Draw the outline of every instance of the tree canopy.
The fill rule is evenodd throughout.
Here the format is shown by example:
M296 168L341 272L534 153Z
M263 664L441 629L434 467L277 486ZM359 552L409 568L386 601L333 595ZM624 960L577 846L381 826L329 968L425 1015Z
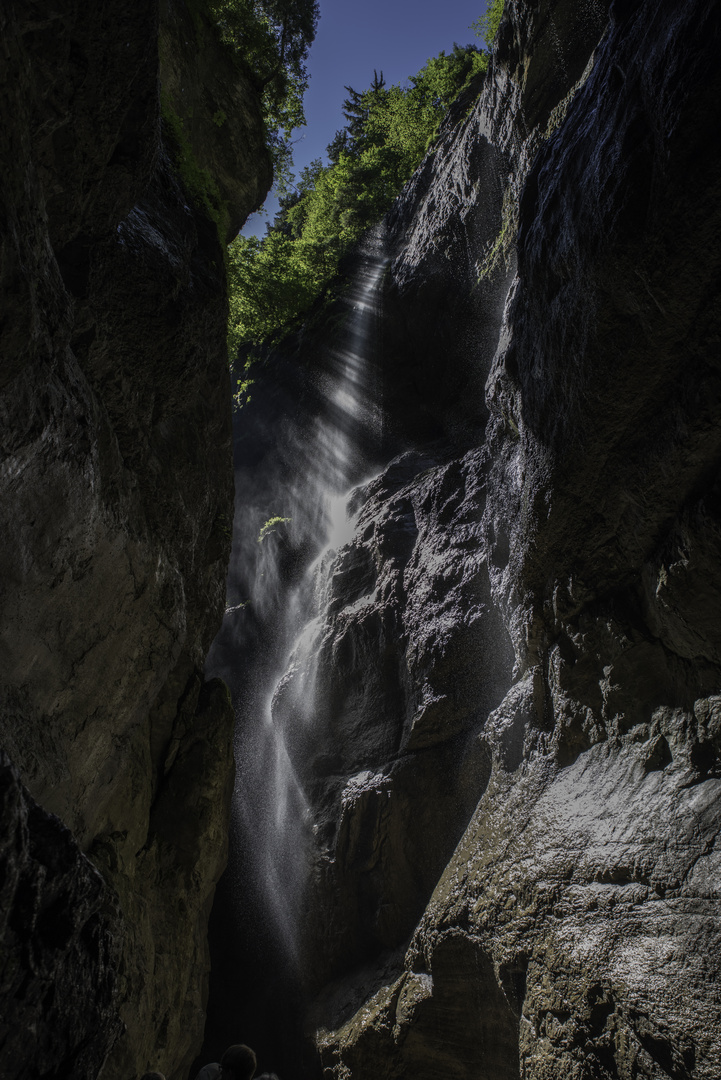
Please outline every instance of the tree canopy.
M295 318L310 307L337 271L339 260L369 227L376 223L388 209L425 154L450 103L487 64L486 55L475 46L455 47L432 58L405 86L387 85L382 72L375 72L370 86L362 92L348 86L343 110L347 123L329 144L327 166L319 158L303 170L297 184L280 197L280 210L263 239L239 236L229 247L230 314L229 345L231 356L274 341L285 332Z
M505 0L491 0L487 8L486 12L471 24L471 29L475 30L476 36L485 40L487 47L491 48L497 33L504 10L504 4Z
M223 40L237 55L261 94L269 144L274 158L277 184L282 188L289 178L290 138L293 129L304 125L303 96L308 84L307 55L315 36L319 14L318 0L206 0L208 10L219 29Z

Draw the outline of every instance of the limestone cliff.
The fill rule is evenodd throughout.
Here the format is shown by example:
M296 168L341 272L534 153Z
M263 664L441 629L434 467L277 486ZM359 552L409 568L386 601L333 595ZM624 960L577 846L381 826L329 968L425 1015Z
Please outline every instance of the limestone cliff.
M577 1078L716 1078L721 1071L717 834L721 825L718 470L721 451L719 400L719 10L710 0L589 2L508 0L492 66L476 102L461 102L387 221L391 251L380 334L386 441L411 447L351 497L357 531L324 557L322 601L279 681L271 709L305 798L314 854L299 922L306 988L316 996L307 1020L328 1077ZM294 441L283 435L273 454L266 443L244 454L238 473L251 504L294 515ZM241 600L251 600L235 642L255 649L291 593L304 541L291 529L276 541L280 588L264 607L246 569ZM255 408L272 410L272 431L285 430L291 407L259 386ZM312 395L293 395L294 408L320 408ZM303 353L309 369L318 364L315 338ZM248 725L262 695L246 695ZM311 421L294 420L304 438Z
M451 612L451 626L466 626L474 575L489 576L491 604L506 626L493 647L478 645L466 668L493 661L506 634L515 654L513 678L501 703L490 712L480 706L468 741L487 761L479 803L413 934L401 973L385 982L354 1016L342 1013L318 1034L325 1065L335 1075L497 1077L715 1077L721 1068L718 897L719 768L718 549L717 483L720 443L718 329L719 262L718 9L702 0L679 9L674 3L614 3L606 31L602 5L510 4L490 78L472 115L456 131L427 191L414 201L405 247L392 268L398 303L451 278L439 264L466 243L481 279L476 299L482 328L495 282L509 287L495 356L477 349L475 378L485 379L488 419L483 446L399 492L422 522L431 506L449 522L442 544L422 525L403 574L408 587L423 566L430 597L466 590ZM489 229L483 167L495 174L496 226ZM457 651L435 632L437 680ZM442 729L450 739L462 717L448 695ZM475 539L458 572L454 550L471 527ZM492 264L506 245L511 274ZM396 870L377 891L381 912ZM425 640L412 627L407 637L415 652ZM429 384L443 377L438 353ZM346 987L331 1000L353 1002Z
M224 686L203 680L200 668L222 612L231 518L230 393L225 351L226 294L221 238L260 203L270 183L270 168L257 96L200 11L178 0L160 4L4 4L1 24L2 290L0 401L1 497L0 741L18 773L5 770L16 816L2 848L12 912L6 928L2 991L15 1001L0 1005L0 1071L4 1077L59 1075L94 1078L110 1050L104 1077L127 1077L153 1066L183 1077L202 1033L207 959L205 929L214 886L224 864L232 761L232 713ZM88 952L83 993L76 974L81 950ZM63 885L54 882L54 859L62 863Z

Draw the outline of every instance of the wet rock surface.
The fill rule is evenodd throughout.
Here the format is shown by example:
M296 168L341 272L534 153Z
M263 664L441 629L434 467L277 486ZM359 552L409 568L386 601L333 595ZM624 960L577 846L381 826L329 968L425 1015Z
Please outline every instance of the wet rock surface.
M716 1078L720 1069L717 835L719 830L717 540L719 183L717 9L701 0L680 10L674 4L536 5L508 4L493 65L473 112L445 135L447 150L424 165L398 205L407 244L390 268L390 311L414 312L417 341L425 338L419 296L444 293L457 278L441 269L443 249L465 253L458 278L481 272L481 285L463 316L479 326L473 378L466 382L462 424L448 419L443 351L429 333L415 386L435 431L444 430L452 448L423 473L390 491L389 474L366 491L354 540L339 553L317 671L336 669L334 716L347 719L331 743L357 771L344 775L339 802L328 798L331 770L316 763L316 821L331 813L319 905L339 903L335 924L358 933L309 1017L327 1076L576 1077ZM462 741L476 753L479 800L404 950L402 939L425 888L405 868L423 863L414 836L440 853L451 832L439 841L421 807L446 808L442 792L464 790L444 749ZM513 670L493 701L476 627L484 624L513 646ZM396 682L383 680L378 656L361 664L373 709L359 711L354 665L373 639L391 643ZM414 776L411 797L392 814L397 769L418 756L433 764ZM508 269L487 261L507 225L511 237ZM508 167L483 195L484 159ZM489 410L482 447L465 450L485 409ZM401 912L386 939L382 912ZM486 382L485 407L471 393L477 382ZM481 571L484 587L474 594L472 566ZM503 311L491 330L493 308L500 294Z
M490 72L456 101L442 124L437 141L387 216L395 251L385 295L384 349L392 367L385 389L391 423L413 442L443 433L459 444L476 445L482 441L488 416L484 386L497 345L504 305L516 266L515 242L520 194L540 144L558 126L578 84L586 77L588 61L608 22L609 1L513 3L508 0Z
M311 963L315 982L406 940L489 777L488 760L478 749L476 738L487 714L501 699L513 665L510 641L491 602L487 568L479 553L478 538L485 493L478 452L460 460L438 465L429 454L408 453L351 499L362 503L353 543L328 556L334 561L326 571L327 604L310 640L303 638L274 700L274 722L287 726L286 741L314 807L314 827L319 860L308 906L317 922ZM311 671L316 702L304 731L298 723L300 697L307 693Z
M139 1075L151 1065L179 1077L202 1036L208 961L204 925L226 851L225 825L232 782L231 707L224 689L204 682L199 669L222 614L232 511L230 392L225 353L226 300L222 242L198 192L187 189L158 96L161 69L181 70L184 54L172 48L186 5L126 4L99 6L9 3L2 11L2 269L0 412L0 543L3 553L0 647L0 739L34 800L61 820L119 897L123 947L114 992L125 1030L105 1066L104 1077ZM52 1024L89 1043L81 1067L94 1076L119 1028L109 1019L107 1037L84 1035L78 1018L64 1028L59 997ZM253 210L270 169L264 153L252 174L227 191L234 219ZM224 125L252 149L263 141L258 101L250 93L242 114ZM14 1059L1 1060L3 1077L27 1075ZM213 62L206 24L200 64ZM23 985L16 986L14 1008L21 1008ZM224 139L209 117L212 140ZM99 1022L89 1002L87 1024ZM226 67L216 41L218 71ZM208 167L223 153L217 144Z

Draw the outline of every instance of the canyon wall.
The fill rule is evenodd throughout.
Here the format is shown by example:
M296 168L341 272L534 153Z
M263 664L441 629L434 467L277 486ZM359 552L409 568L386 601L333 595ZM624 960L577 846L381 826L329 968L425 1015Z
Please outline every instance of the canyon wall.
M508 0L491 66L476 99L461 99L386 222L391 261L384 283L380 337L385 447L405 450L351 496L357 531L326 555L311 654L301 644L277 672L272 713L306 800L313 841L301 925L308 1030L328 1078L552 1079L716 1078L721 1070L717 831L721 822L719 558L719 231L719 10L708 0L679 5L668 0ZM239 550L255 548L259 582L272 562L255 541L265 514L301 514L309 462L281 435L305 408L323 415L317 398L289 388L322 366L318 334L310 328L295 358L308 375L292 374L284 400L280 358L260 375L245 417L263 438L239 452L237 476L254 508L251 528L236 514ZM243 687L242 657L261 655L296 584L304 546L292 527L275 539L276 592L254 584L247 560L215 661L237 671L248 731L263 695Z
M353 658L347 639L363 640L396 579L403 709L394 711L395 744L367 759L351 758L324 870L332 889L318 885L319 904L331 910L346 881L360 879L366 890L365 923L348 954L367 963L324 989L313 1017L327 1076L499 1078L716 1077L721 1069L718 834L721 823L718 468L721 449L719 342L719 11L712 3L624 3L604 4L523 4L510 0L489 77L475 108L426 162L398 204L391 224L403 238L390 275L389 302L403 317L411 347L400 356L415 392L451 436L487 420L482 445L390 485L393 469L368 489L355 540L335 564L339 595L328 623L328 652ZM425 892L412 877L437 857L448 799L475 804L418 920L413 910ZM424 311L442 309L460 281L468 292L460 377L442 340L443 318L426 327ZM402 779L409 753L429 778L406 796ZM499 291L506 298L492 350L487 347ZM346 567L363 563L365 575L349 590ZM443 755L462 738L455 775ZM405 543L390 549L385 538L400 530ZM366 721L381 715L369 699ZM485 383L485 410L474 388Z
M0 742L3 747L3 964L0 976L0 1071L4 1077L95 1076L109 1053L103 1076L127 1078L153 1067L184 1078L202 1037L208 965L206 926L214 888L225 862L232 776L232 708L224 685L203 679L201 666L222 614L232 512L230 393L225 344L227 301L222 242L264 198L272 177L257 93L203 15L179 0L142 4L4 4L1 22L2 282L0 405L0 544L3 554L0 638Z
M307 883L297 909L278 909L297 956L292 981L311 999L305 1022L327 1077L622 1080L635 1077L713 1080L721 1073L718 831L721 755L719 312L721 16L713 0L508 0L492 64L480 87L460 100L385 224L382 321L360 386L383 410L383 430L346 463L355 529L326 554L311 649L297 649L275 696L273 718L291 760L301 837L312 836ZM200 13L183 2L53 5L4 4L0 77L2 192L0 711L0 926L0 1070L4 1077L130 1078L152 1067L184 1080L200 1043L206 998L208 912L225 859L232 775L232 712L225 686L200 670L222 613L233 510L222 244L265 195L271 176L256 93ZM236 569L225 627L210 662L237 690L244 773L279 795L250 732L290 650L306 566L317 554L317 506L302 483L333 464L316 451L341 438L327 416L339 383L327 330L352 320L341 299L259 374L236 437ZM245 935L235 973L273 1040L286 1039L284 1078L302 1073L293 1014L279 1012L272 983L289 971L283 942L272 942L258 880L243 879ZM294 519L258 544L263 521L275 515ZM242 867L258 869L245 834Z

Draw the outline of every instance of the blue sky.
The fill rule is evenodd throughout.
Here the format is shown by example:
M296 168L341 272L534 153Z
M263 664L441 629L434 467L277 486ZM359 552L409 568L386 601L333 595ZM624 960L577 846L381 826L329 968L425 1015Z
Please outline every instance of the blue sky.
M430 57L452 49L453 44L480 43L468 26L486 10L487 0L332 0L320 0L321 15L317 35L309 56L310 85L305 97L306 127L295 132L294 167L296 174L316 157L325 157L325 147L345 122L340 108L346 95L345 84L362 91L372 82L374 69L383 71L387 84L402 83L420 69ZM271 221L278 205L271 194L266 201L267 216L259 213L251 217L242 232L246 235L264 235L266 222Z

